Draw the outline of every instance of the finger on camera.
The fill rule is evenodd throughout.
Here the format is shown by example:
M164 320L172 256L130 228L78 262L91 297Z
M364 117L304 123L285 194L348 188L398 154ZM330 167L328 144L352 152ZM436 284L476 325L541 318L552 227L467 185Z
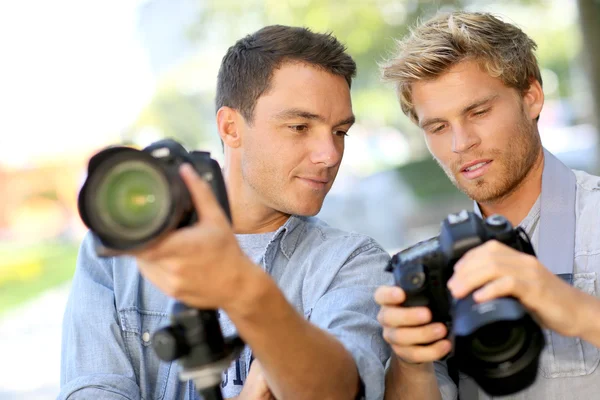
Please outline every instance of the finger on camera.
M209 220L221 223L226 222L226 218L221 206L208 183L203 180L196 172L190 164L182 164L180 167L180 175L187 187L197 212L201 217L202 220Z
M426 307L408 307L386 306L382 306L379 312L377 318L381 325L389 327L406 327L421 326L431 322L431 311Z
M439 360L451 351L451 344L449 340L445 339L436 342L430 345L422 346L424 345L410 346L400 346L392 345L391 347L395 354L402 360L409 363L420 363L431 362Z
M404 291L400 288L396 286L380 286L375 292L374 297L376 302L382 306L387 305L399 305L404 301L406 297Z
M445 338L447 334L447 330L444 324L438 323L434 323L423 326L404 328L384 328L383 337L389 344L404 346L423 345L427 345Z

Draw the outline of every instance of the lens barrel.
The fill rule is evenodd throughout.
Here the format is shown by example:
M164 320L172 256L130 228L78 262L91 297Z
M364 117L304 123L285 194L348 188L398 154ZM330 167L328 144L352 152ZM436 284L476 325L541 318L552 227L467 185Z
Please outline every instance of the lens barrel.
M127 147L109 148L99 153L91 160L87 179L79 194L79 211L83 221L99 238L104 245L110 248L123 251L141 247L166 232L180 226L193 210L189 193L178 173L178 165L165 164L146 152Z
M471 295L456 302L454 312L455 316L453 330L455 345L455 357L460 370L471 376L484 391L493 397L511 394L529 387L536 379L540 354L545 344L544 336L540 328L517 300L513 298L501 298L482 303L476 303Z

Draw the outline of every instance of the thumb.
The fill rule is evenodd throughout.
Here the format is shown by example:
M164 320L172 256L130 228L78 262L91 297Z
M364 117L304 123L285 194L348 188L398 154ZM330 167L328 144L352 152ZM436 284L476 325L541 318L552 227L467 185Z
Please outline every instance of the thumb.
M374 292L374 298L377 303L382 306L395 306L400 304L405 301L406 297L405 292L400 288L396 286L381 286Z
M212 190L209 184L201 178L190 164L185 163L180 166L179 173L187 188L190 194L191 198L200 220L209 220L215 222L223 222L228 223L223 209Z

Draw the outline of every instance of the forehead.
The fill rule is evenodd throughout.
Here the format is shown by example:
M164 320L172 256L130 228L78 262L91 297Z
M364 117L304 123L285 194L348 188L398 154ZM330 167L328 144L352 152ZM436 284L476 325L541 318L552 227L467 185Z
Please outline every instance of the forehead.
M255 112L276 112L291 108L304 109L318 114L331 115L350 114L352 109L349 86L344 77L330 73L322 69L302 63L285 63L279 68L275 70L271 79L269 90L258 99Z
M421 81L413 83L411 89L412 99L416 114L419 120L428 117L440 117L448 114L452 114L464 109L478 100L495 95L501 95L511 93L511 88L505 86L500 78L490 76L476 61L464 61L455 65L443 74L432 80Z

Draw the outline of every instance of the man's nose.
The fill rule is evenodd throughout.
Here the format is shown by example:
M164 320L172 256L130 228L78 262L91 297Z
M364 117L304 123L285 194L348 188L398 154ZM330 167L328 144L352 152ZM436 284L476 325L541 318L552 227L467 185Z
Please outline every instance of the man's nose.
M452 145L452 151L455 153L463 153L478 145L480 142L480 138L473 129L465 125L457 125L452 127L453 140Z
M329 132L318 135L320 136L315 140L311 154L311 161L315 164L323 164L327 167L334 167L341 161L343 154L343 143L340 139L336 138L334 134Z

